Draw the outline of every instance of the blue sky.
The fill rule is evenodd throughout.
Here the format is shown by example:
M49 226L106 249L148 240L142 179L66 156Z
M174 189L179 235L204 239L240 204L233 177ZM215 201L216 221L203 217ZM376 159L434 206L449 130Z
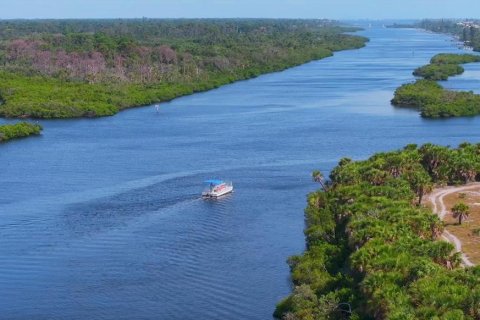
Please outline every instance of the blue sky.
M210 18L215 17L255 17L278 18L316 18L349 19L370 18L374 19L393 18L464 18L476 13L480 19L480 0L0 0L0 19L25 18L124 18L149 17L153 18L200 17Z

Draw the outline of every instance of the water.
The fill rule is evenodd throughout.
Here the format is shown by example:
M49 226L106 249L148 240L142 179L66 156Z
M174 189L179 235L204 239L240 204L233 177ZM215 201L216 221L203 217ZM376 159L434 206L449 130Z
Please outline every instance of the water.
M93 120L43 121L44 135L0 146L0 195L0 319L270 319L276 302L291 291L286 257L303 251L303 212L306 194L317 187L309 180L312 169L330 170L343 156L361 160L378 151L395 149L410 143L434 142L446 145L456 145L466 140L479 141L480 118L466 118L441 121L423 120L416 111L390 107L389 101L396 86L413 80L411 73L414 68L424 64L436 53L460 51L448 37L415 30L385 29L376 26L361 33L372 39L365 49L337 53L334 57L162 104L157 114L154 106L129 110L112 117ZM199 198L203 180L217 177L231 179L237 188L234 194L218 201L204 201ZM478 69L449 81L452 87L473 86L478 74Z
M452 77L447 81L442 81L440 82L442 86L448 89L455 90L468 91L472 91L477 94L480 94L480 89L478 81L480 78L480 63L472 63L463 65L465 72L460 76Z

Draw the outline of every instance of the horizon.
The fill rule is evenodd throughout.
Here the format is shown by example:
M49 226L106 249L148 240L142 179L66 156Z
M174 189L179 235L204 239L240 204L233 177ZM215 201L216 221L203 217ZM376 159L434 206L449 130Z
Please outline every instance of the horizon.
M387 21L394 22L409 22L425 20L476 20L480 18L457 18L453 17L435 18L385 18L381 19L369 18L345 19L321 18L311 18L299 17L297 18L293 17L289 18L281 17L277 18L267 17L210 17L206 18L196 17L148 17L145 16L141 17L99 17L63 18L0 18L0 21L27 21L72 20L317 20L321 21L321 20L345 22L383 22Z
M342 22L411 22L425 20L475 20L478 18L451 18L447 17L443 18L419 18L415 19L411 18L399 18L395 19L391 18L379 19L368 18L348 19L313 18L290 18L252 17L212 17L206 18L184 17L173 18L163 17L98 17L94 18L86 17L80 18L0 18L0 21L41 21L72 20L307 20L322 20Z
M367 20L408 20L431 19L464 19L471 16L471 12L480 11L480 3L473 0L460 0L455 2L448 0L406 0L401 3L388 3L383 0L339 0L333 4L326 0L265 0L261 1L249 0L240 1L234 0L123 0L72 0L59 3L53 0L18 0L14 2L1 0L2 8L0 15L0 20L75 19L139 19L143 18L156 19L296 19Z

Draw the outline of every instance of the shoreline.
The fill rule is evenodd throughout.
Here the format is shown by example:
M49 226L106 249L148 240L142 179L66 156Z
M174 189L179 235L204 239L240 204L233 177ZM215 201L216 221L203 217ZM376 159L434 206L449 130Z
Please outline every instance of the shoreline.
M8 120L56 120L79 119L92 119L113 116L124 110L136 108L147 107L156 104L170 102L176 99L217 89L221 87L239 82L255 79L261 76L281 72L310 63L332 57L338 52L363 49L369 41L369 39L361 36L356 36L364 39L363 45L359 47L354 47L333 51L328 55L304 61L290 65L286 67L270 70L256 74L257 73L246 72L247 75L234 79L230 79L223 81L214 79L205 85L201 83L197 82L186 85L180 84L172 84L165 86L168 88L174 88L177 86L183 87L179 92L158 100L152 100L145 103L133 104L126 106L115 106L116 110L105 114L98 114L92 115L86 114L67 116L37 116L29 114L24 114L17 116L9 116L2 113L2 106L8 106L8 98L0 106L0 118ZM59 79L43 77L37 77L49 81L59 82ZM73 83L73 85L84 86L94 86L90 84L78 83ZM126 85L127 88L135 88L136 84ZM156 84L146 85L147 87L157 85L162 86L162 83ZM116 92L111 92L110 95L114 96ZM149 89L143 90L141 89L137 91L145 91ZM218 76L222 78L223 74ZM0 69L0 76L2 72ZM19 76L15 74L13 76Z

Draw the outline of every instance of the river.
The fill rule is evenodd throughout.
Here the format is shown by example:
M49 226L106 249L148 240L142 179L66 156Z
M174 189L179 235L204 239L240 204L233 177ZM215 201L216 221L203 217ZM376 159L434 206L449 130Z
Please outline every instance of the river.
M393 108L389 102L396 87L412 80L412 69L426 63L435 53L460 51L449 37L411 29L389 29L375 26L359 33L372 39L364 49L336 53L334 57L161 104L158 110L153 106L127 110L113 117L96 119L40 121L45 128L42 136L11 142L0 147L0 319L270 319L277 301L291 291L286 257L303 251L303 212L306 194L316 188L309 173L316 168L327 172L344 156L362 160L375 152L399 148L409 143L431 142L454 146L466 140L480 142L480 118L465 118L435 121L422 119L415 110ZM224 178L234 181L236 193L217 201L204 201L199 196L203 179ZM471 66L464 75L450 80L448 87L474 89L480 68Z

